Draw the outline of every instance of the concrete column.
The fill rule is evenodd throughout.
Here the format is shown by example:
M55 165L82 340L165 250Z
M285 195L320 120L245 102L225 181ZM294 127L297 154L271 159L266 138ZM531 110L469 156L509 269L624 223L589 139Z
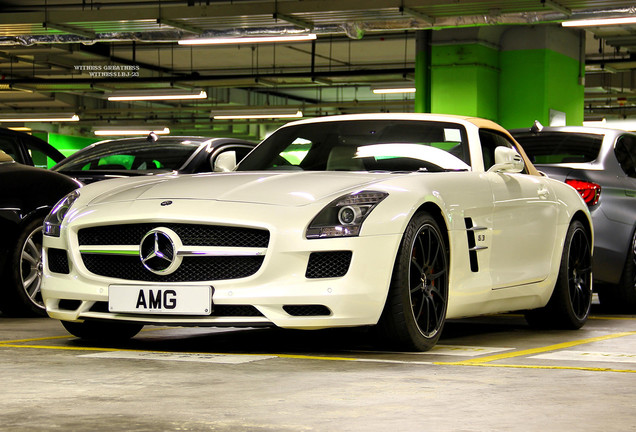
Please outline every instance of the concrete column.
M436 113L443 113L482 117L496 120L498 113L497 105L498 101L499 53L497 42L501 31L501 27L474 27L476 28L452 29L435 32L433 36L433 45L431 66L432 72L432 111Z
M544 125L582 125L584 114L584 33L579 30L565 29L557 25L543 25L539 26L510 27L501 36L499 98L499 122L508 128L531 127L533 120L538 120Z
M569 125L582 125L584 105L584 34L578 30L565 29L555 24L536 26L488 26L434 31L430 42L431 48L426 50L427 38L418 31L415 75L416 89L415 111L475 116L493 120L508 128L529 127L536 120L547 126L556 119ZM430 76L431 88L427 90L426 81ZM425 57L430 54L430 63ZM430 112L427 108L430 101Z
M416 32L415 81L416 91L414 103L414 111L417 113L431 113L431 68L432 48L431 44L432 34L432 30L421 30Z

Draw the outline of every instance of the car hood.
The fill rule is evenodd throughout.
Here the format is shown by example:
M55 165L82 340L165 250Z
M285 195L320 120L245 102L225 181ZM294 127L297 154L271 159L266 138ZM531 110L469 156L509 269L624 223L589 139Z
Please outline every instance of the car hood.
M331 197L335 199L338 195L363 188L387 178L387 174L315 172L271 173L272 172L224 173L183 176L154 176L150 179L124 181L117 184L117 180L97 183L86 188L98 187L104 191L90 200L90 205L136 200L175 199L192 199L294 206L306 205ZM108 182L110 187L106 188Z

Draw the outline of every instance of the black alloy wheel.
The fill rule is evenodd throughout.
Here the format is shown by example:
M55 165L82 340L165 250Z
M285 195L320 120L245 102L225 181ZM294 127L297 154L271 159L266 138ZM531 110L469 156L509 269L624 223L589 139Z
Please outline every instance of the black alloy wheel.
M415 215L408 225L403 236L395 263L391 284L384 309L378 325L378 330L381 337L396 348L408 350L423 351L429 350L437 343L445 323L449 289L449 257L446 242L438 223L429 213L422 212Z
M586 320L589 313L592 297L592 268L590 244L587 234L582 226L575 229L571 239L568 260L567 272L568 276L568 290L573 312L577 320Z
M588 232L580 221L575 220L571 223L567 232L557 280L549 302L545 307L528 311L525 315L526 319L530 325L541 328L579 329L585 324L591 308L592 298L592 262L591 245Z
M421 334L428 339L433 338L441 331L445 318L448 290L448 268L444 244L438 229L429 223L421 226L412 244L408 286L409 286L411 310L416 324Z

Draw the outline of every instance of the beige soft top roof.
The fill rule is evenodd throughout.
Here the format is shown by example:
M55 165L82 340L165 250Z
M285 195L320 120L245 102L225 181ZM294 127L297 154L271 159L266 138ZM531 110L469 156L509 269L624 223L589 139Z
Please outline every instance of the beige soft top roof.
M500 125L490 120L474 117L464 117L465 120L472 123L480 128L495 130L506 135L511 141L515 143L518 151L522 157L527 168L529 174L538 176L542 175L534 166L530 160L522 147L512 136L509 132Z
M6 153L4 151L0 150L0 162L10 162L14 161L14 159Z

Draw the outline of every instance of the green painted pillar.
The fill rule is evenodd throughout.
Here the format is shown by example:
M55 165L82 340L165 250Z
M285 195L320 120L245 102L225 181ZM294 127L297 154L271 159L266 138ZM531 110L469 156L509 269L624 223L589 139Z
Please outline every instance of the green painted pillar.
M557 25L510 27L501 36L499 99L499 121L505 128L515 128L530 127L535 120L539 120L543 125L582 125L584 114L584 33L579 30L565 29Z
M497 27L473 27L438 31L434 33L432 43L431 73L432 87L431 104L432 112L446 114L474 116L497 120L498 110L497 104L498 98L499 61L498 40L501 30Z
M431 47L432 30L421 30L416 32L416 45L415 68L415 81L416 91L414 103L414 111L417 113L431 113L431 60L432 56Z
M536 26L486 26L433 31L429 40L423 32L418 32L415 75L416 88L415 111L474 116L493 120L508 128L529 127L536 119L545 125L553 124L554 119L559 119L569 125L581 125L583 120L584 100L583 74L584 70L584 37L582 31L565 29L555 24ZM426 82L429 78L431 83L429 92Z

